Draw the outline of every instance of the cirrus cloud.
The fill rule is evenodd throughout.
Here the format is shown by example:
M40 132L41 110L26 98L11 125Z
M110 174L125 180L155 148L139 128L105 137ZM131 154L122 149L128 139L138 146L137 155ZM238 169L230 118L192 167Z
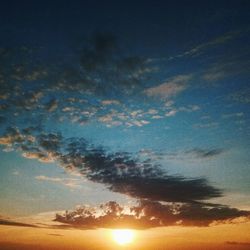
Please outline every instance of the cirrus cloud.
M162 99L168 99L174 96L175 96L183 91L187 88L187 82L193 77L190 75L178 75L159 85L154 87L149 88L144 91L144 93L150 97L159 97Z

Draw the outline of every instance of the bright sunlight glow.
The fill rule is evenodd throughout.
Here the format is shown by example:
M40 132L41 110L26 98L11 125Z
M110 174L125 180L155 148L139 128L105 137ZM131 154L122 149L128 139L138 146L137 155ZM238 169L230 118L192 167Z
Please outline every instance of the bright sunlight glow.
M132 242L134 238L134 234L133 230L125 229L116 229L118 230L113 230L113 233L112 231L114 241L120 245L124 245Z

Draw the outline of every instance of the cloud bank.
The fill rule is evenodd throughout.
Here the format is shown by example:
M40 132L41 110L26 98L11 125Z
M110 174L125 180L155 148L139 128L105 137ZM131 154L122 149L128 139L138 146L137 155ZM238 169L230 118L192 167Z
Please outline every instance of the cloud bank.
M179 225L184 226L208 226L215 221L222 223L229 222L238 217L245 216L250 216L249 211L243 211L225 206L218 205L213 207L206 206L205 204L195 203L197 204L183 203L177 203L163 204L159 202L154 202L146 200L141 200L138 205L127 208L120 206L117 202L111 201L95 209L84 206L80 207L73 211L62 214L57 214L55 220L56 221L72 225L72 226L86 228L132 228L141 229Z
M29 158L35 158L44 162L56 161L67 171L76 171L89 180L95 182L102 184L111 191L126 195L138 201L140 205L129 208L130 213L115 202L111 202L101 206L97 211L84 207L80 210L75 211L61 215L57 215L56 220L67 224L89 228L90 227L119 227L128 226L138 228L145 228L174 225L195 226L207 226L215 221L221 222L234 219L238 217L249 217L249 211L240 210L219 204L206 203L209 199L223 196L222 191L215 187L209 184L207 180L203 178L186 178L182 176L175 176L169 175L161 170L158 166L152 163L150 159L142 161L131 155L125 152L107 153L104 149L95 147L82 138L64 138L61 134L51 133L40 133L38 129L28 128L20 130L16 128L9 128L4 136L0 137L0 142L8 147L12 147L22 152L23 156ZM194 153L204 158L219 154L221 150L200 151L196 149ZM39 176L38 180L57 181L62 180Z

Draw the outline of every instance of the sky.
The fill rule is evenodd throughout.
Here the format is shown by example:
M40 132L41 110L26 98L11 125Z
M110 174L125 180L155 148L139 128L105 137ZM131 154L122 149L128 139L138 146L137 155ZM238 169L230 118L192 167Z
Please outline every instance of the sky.
M3 1L0 11L0 200L0 247L4 249L33 249L36 243L42 249L66 249L78 238L75 249L81 246L92 247L86 240L101 239L95 249L118 249L110 243L110 231L119 228L128 228L137 232L137 239L129 249L164 249L168 246L174 249L247 249L250 244L250 239L246 232L250 230L250 155L250 84L250 28L250 1L51 1ZM17 234L22 229L22 235Z

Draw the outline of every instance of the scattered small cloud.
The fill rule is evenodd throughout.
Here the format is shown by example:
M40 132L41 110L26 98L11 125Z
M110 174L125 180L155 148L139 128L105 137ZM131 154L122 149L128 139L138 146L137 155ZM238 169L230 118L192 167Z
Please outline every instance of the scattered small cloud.
M12 174L13 175L17 176L21 174L20 173L19 171L13 171Z
M116 100L104 100L100 103L102 103L102 105L119 105L120 103L120 101Z
M6 117L10 118L12 124L17 122L21 126L25 126L26 122L42 124L52 117L50 123L68 121L73 124L84 125L88 122L100 122L108 127L118 126L133 127L142 127L154 122L158 119L167 119L183 112L190 113L198 111L203 107L201 103L195 104L174 102L176 96L182 93L190 86L190 82L194 77L190 74L177 75L164 81L158 77L159 85L152 85L155 79L146 78L158 70L156 66L152 67L147 59L131 55L120 55L116 38L111 34L96 34L86 42L85 46L79 50L79 62L74 62L77 67L63 66L59 64L54 67L55 73L44 67L34 67L29 70L30 64L19 65L15 63L2 62L6 68L1 69L0 81L2 85L0 92L1 101L0 110L4 112L0 117L0 123L8 126ZM56 162L65 170L72 173L76 172L90 181L101 184L110 191L126 195L138 201L138 205L130 208L130 212L115 202L110 202L99 207L100 215L85 207L79 210L57 216L56 220L76 226L97 227L104 227L123 226L128 223L137 228L143 228L174 225L183 225L206 226L215 221L229 220L242 216L248 217L250 212L221 205L204 203L206 200L223 196L223 192L218 188L212 185L204 178L189 178L181 175L177 176L166 173L153 161L155 157L163 157L150 152L143 152L146 160L142 161L127 152L115 152L111 153L100 147L96 147L88 142L83 138L66 138L59 133L47 133L44 128L28 129L9 127L6 132L0 136L0 143L5 147L5 151L15 150L28 159L35 159L44 163ZM208 81L217 81L226 77L232 67L238 73L243 64L245 70L250 63L246 61L235 68L236 61L222 62L211 64L207 70L202 72L202 79ZM231 32L199 45L170 59L198 56L206 50L228 42L238 36L239 32ZM172 158L179 157L203 160L209 160L221 156L226 150L219 148L206 149L197 147L178 153L173 153ZM72 188L81 188L80 178L65 178L40 175L35 177L36 181L55 183ZM250 103L248 90L243 89L230 95L230 100L245 103ZM204 116L199 123L194 125L195 128L217 128L220 124L209 120ZM243 112L221 114L222 119L232 119L244 117ZM0 220L0 224L18 225L22 226L26 224L4 220ZM47 78L44 83L24 85L29 81L35 82ZM152 101L156 105L140 104L142 100ZM243 124L244 120L236 120L237 124ZM12 175L19 175L19 171L13 171ZM166 130L170 127L164 125ZM56 132L56 127L51 130ZM160 104L154 100L160 100ZM18 54L13 55L18 58Z
M174 109L169 111L164 115L167 117L175 116L177 112L178 111Z
M201 109L200 106L196 105L189 105L185 107L185 106L180 107L179 110L179 111L191 113L191 112L195 112L200 110Z
M208 123L204 123L194 124L193 126L194 128L207 129L211 129L216 128L220 125L219 124L218 122L206 122Z
M152 119L163 119L164 117L159 115L155 115L150 118Z
M233 93L229 95L229 99L233 100L233 101L245 104L250 104L250 88L245 88L247 89L244 89L236 91Z
M225 119L237 118L241 118L245 115L244 114L243 112L238 112L236 113L222 114L222 118Z

